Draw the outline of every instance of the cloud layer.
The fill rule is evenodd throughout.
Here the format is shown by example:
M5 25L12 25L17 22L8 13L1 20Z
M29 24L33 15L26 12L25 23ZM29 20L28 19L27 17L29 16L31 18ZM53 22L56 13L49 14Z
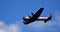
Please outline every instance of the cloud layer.
M29 31L35 30L39 31L37 30L42 31L47 32L45 31L57 32L58 31L59 32L60 30L60 16L59 12L55 12L54 16L53 14L53 19L50 21L46 23L45 23L42 21L36 21L32 23L22 27L27 27L22 29L27 29L28 30L29 28ZM2 21L0 21L0 32L20 32L25 31L21 29L19 22L18 22L8 25L4 22ZM55 18L55 19L54 20L54 18Z
M21 32L21 28L20 28L18 23L15 23L8 25L4 23L6 22L0 21L0 32Z

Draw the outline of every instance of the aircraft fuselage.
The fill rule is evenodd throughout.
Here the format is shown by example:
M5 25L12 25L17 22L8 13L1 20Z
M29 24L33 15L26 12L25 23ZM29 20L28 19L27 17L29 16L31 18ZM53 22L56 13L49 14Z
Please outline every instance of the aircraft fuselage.
M36 19L37 21L37 19L41 14L44 8L40 8L31 18L30 16L30 19L23 23L27 24L35 21Z

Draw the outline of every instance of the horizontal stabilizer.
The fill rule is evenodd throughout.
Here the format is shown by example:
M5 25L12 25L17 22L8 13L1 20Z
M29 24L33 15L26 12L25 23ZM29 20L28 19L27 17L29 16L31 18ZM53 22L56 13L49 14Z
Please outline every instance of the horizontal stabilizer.
M49 15L48 19L47 19L43 22L45 23L50 20L52 19L52 14L50 12L50 17Z

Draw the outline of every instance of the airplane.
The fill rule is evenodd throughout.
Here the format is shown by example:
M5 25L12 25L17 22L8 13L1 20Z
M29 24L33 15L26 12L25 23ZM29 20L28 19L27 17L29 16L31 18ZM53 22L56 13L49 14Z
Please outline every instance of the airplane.
M44 21L44 23L45 23L50 20L52 19L52 15L51 12L49 17L42 17L40 16L42 12L44 9L45 8L41 8L35 13L36 14L32 13L31 12L32 16L27 16L23 17L23 21L24 19L23 23L26 24L33 23L31 22L42 20L40 21Z

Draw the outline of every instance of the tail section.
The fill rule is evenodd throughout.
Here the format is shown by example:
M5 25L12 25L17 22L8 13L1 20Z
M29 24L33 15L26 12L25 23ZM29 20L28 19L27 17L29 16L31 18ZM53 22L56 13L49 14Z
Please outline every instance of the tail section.
M50 17L49 15L48 19L47 19L43 22L46 23L48 21L52 19L52 13L50 13Z

